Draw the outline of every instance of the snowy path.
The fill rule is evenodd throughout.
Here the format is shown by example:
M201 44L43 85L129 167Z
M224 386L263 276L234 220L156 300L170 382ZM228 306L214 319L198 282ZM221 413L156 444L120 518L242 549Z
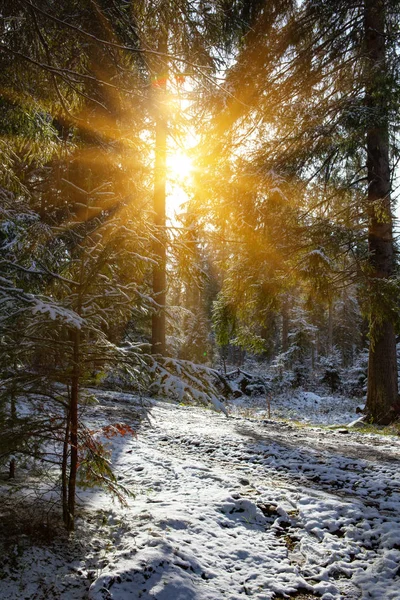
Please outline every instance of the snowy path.
M311 598L313 593L327 600L334 598L400 600L400 440L393 438L380 440L378 449L376 437L305 429L296 429L282 423L265 423L225 417L205 410L159 404L153 408L153 428L146 427L135 442L117 451L116 459L123 483L135 486L137 498L123 516L125 532L110 564L91 586L90 598L181 600L238 600L247 596L259 600L284 597L290 593L299 598Z
M29 547L3 567L12 577L0 577L0 597L9 600L105 600L241 600L247 597L257 600L269 600L290 597L305 600L321 596L325 600L349 599L400 600L400 438L361 435L355 431L347 434L316 428L297 428L281 422L231 418L206 410L155 402L151 410L151 425L143 421L137 438L126 436L112 438L114 468L121 482L136 493L127 507L120 507L104 494L90 489L81 492L82 517L78 520L78 537L67 546L58 540L50 547ZM133 424L136 411L134 396L103 392L98 406L89 409L88 420L92 425L121 421Z

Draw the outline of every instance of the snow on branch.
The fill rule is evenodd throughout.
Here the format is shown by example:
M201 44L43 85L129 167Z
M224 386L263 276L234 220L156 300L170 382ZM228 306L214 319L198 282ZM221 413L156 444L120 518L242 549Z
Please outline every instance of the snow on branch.
M47 314L51 320L59 319L65 321L69 325L74 327L80 330L85 320L72 310L66 308L51 302L42 300L36 297L31 300L33 305L31 308L33 314L41 313L42 314Z
M221 411L228 417L227 411L220 397L221 395L216 385L218 378L215 371L208 367L185 360L180 360L166 357L148 358L151 362L150 366L150 370L153 376L153 381L150 387L150 391L155 394L172 398L180 402L185 402L210 406L217 411Z

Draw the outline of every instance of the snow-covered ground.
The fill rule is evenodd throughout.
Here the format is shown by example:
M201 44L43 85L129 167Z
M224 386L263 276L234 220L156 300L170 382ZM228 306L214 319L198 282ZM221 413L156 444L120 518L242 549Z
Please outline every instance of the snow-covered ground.
M324 424L329 425L350 423L358 417L356 411L357 407L362 407L366 403L361 400L349 398L345 396L338 396L324 394L320 395L313 392L296 389L276 395L271 394L270 401L270 412L273 419L291 419L295 421L314 424ZM251 398L243 396L230 402L231 411L240 414L249 414L260 417L269 417L268 405L266 398Z
M240 600L247 597L259 600L292 597L305 600L310 598L400 600L400 437L363 435L356 430L296 427L275 418L285 411L285 398L279 406L273 401L270 419L262 406L253 410L234 408L229 418L212 411L152 401L149 422L143 421L137 436L113 437L113 462L120 481L137 495L123 508L95 489L80 492L81 513L75 537L68 543L59 539L48 545L10 544L9 554L0 565L0 598L8 599L123 600ZM132 396L103 391L99 405L90 409L88 417L92 425L129 419L137 400ZM326 421L326 412L339 398L330 400L298 393L289 405L294 417L321 423ZM356 403L343 410L344 424L354 418Z

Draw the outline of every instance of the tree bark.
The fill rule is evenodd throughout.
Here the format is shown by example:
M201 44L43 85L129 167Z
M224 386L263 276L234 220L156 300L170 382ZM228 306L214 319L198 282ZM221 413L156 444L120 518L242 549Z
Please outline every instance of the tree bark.
M157 262L153 268L153 298L158 307L152 318L152 354L159 354L164 356L166 352L166 317L165 313L167 280L166 279L166 175L167 141L168 126L165 105L166 84L168 75L168 68L165 64L163 68L158 68L155 82L156 118L155 160L154 177L154 222L156 229L156 238L153 244L154 255ZM168 49L167 32L162 32L158 47L159 52L166 54Z
M66 522L66 527L68 531L73 531L75 526L76 483L78 464L78 411L79 391L80 369L79 363L80 357L80 332L78 329L74 334L73 365L73 372L71 380L71 392L69 412L70 434L70 467L68 483L68 512Z
M68 475L67 471L68 467L69 447L70 437L70 420L69 409L66 414L65 425L65 430L63 446L62 467L61 471L62 491L62 501L63 521L66 527L68 526L68 482ZM70 391L68 388L68 393L69 405L70 403Z
M70 437L70 467L68 481L68 493L67 504L66 525L67 531L73 531L75 527L76 485L77 473L79 461L78 450L79 408L79 394L81 375L81 333L80 329L75 329L72 333L72 362L71 385L70 400L68 414ZM80 266L79 283L77 287L77 300L76 313L81 317L82 311L86 266L86 250L83 246L80 261ZM85 227L85 240L87 237L87 227L89 216L89 195L86 196Z
M369 261L370 315L369 332L370 342L366 412L371 421L378 424L389 424L399 413L396 348L394 325L394 316L387 307L380 305L376 292L384 293L385 283L393 276L395 262L394 255L390 190L391 184L389 158L389 131L387 111L387 101L385 97L386 54L385 41L385 0L365 0L365 39L367 67L366 90L366 105L368 120L366 136L368 189L367 203L369 222L368 240L369 246Z

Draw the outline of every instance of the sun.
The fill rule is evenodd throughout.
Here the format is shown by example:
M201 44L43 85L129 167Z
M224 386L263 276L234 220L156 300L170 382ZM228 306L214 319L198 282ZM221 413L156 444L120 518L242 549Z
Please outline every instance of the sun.
M167 177L168 181L167 188L167 212L173 220L182 210L182 206L188 201L188 188L191 184L191 177L193 169L193 164L191 159L185 151L181 150L177 150L168 155L167 162Z
M173 182L177 184L182 183L188 180L192 173L193 169L193 165L192 160L188 155L188 154L181 150L177 150L179 151L174 152L168 156L167 164L168 172Z
M167 157L167 212L170 218L174 220L176 216L182 213L183 207L188 201L193 184L194 165L190 154L190 150L193 146L192 140L188 137L184 146L178 147L177 146L170 148Z

